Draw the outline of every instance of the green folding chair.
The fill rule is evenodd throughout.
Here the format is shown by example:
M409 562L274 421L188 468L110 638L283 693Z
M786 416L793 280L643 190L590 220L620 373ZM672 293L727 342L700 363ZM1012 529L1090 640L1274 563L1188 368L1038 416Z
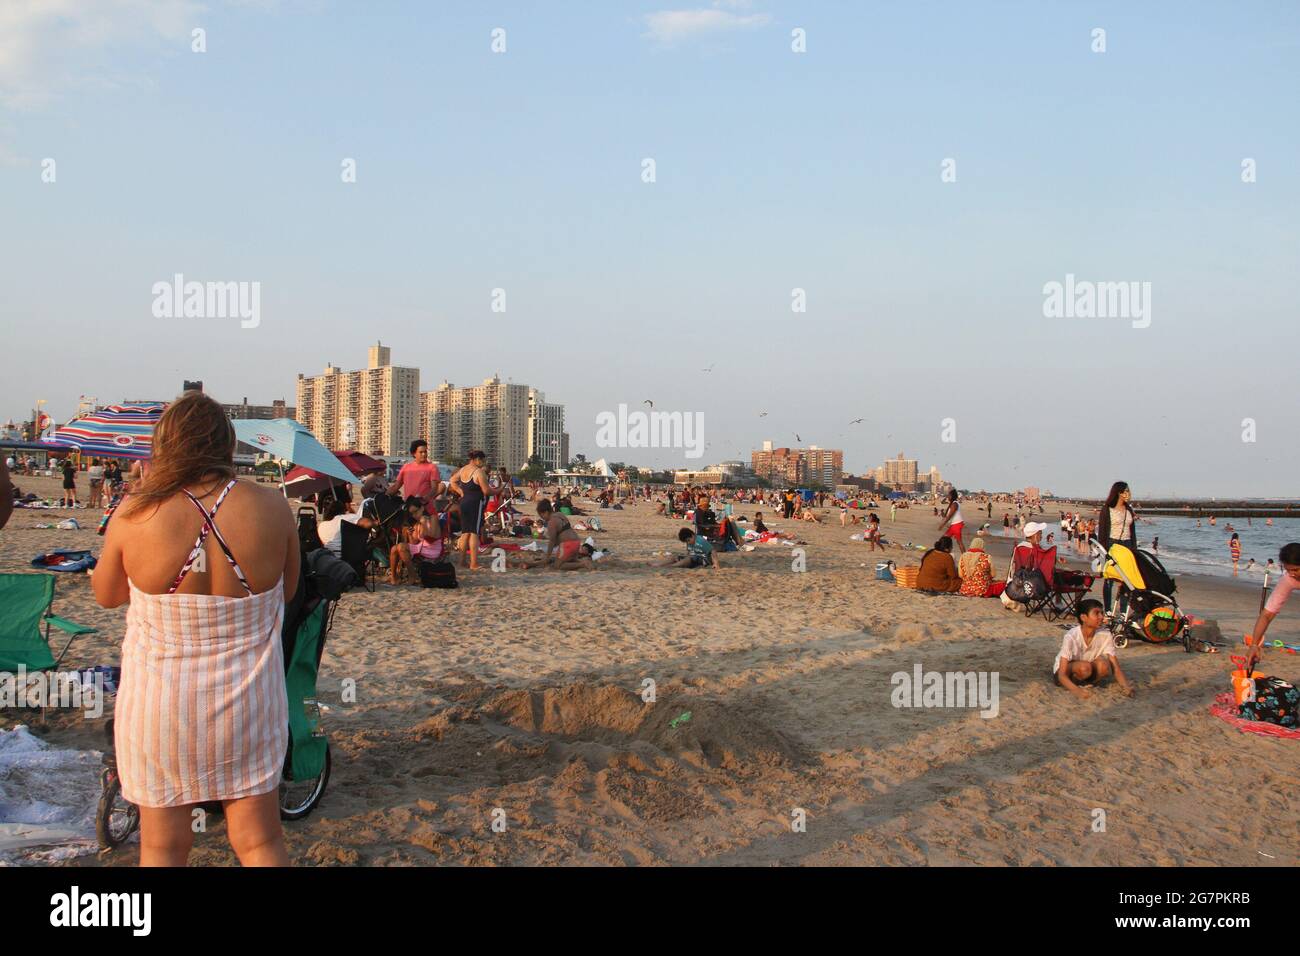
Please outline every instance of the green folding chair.
M52 607L55 589L55 575L40 573L0 573L0 671L14 673L20 665L30 672L57 668L76 637L97 632L96 628L79 625L53 614ZM57 629L68 636L68 642L56 659L53 655L50 640L51 629Z

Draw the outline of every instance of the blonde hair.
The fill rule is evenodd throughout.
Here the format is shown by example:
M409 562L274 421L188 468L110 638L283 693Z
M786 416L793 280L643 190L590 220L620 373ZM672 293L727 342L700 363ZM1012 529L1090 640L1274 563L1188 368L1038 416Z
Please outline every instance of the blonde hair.
M140 484L125 500L124 513L130 514L149 504L155 508L187 487L209 477L219 480L234 478L233 455L236 442L233 427L218 403L200 391L187 391L165 410L153 431L151 459Z

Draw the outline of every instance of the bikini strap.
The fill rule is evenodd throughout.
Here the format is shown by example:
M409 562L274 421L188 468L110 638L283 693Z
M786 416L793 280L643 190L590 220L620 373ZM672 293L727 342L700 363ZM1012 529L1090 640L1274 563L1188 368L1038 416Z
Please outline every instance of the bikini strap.
M174 593L180 585L201 553L209 531L213 534L236 576L247 592L251 595L252 591L243 572L215 522L215 515L220 506L236 483L236 479L231 479L218 497L211 510L206 509L199 500L186 489L182 490L203 516L203 524L195 544L181 569L167 593Z

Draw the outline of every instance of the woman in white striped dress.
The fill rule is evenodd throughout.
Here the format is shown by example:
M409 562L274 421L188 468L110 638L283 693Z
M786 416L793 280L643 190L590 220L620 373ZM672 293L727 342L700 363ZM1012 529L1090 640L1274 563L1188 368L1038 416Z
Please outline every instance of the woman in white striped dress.
M193 806L210 801L222 801L231 844L243 865L288 865L278 810L278 787L287 746L287 707L281 637L286 596L295 593L299 574L299 547L293 515L280 494L233 478L234 431L218 404L200 392L189 392L167 408L154 430L152 459L143 480L109 524L102 554L92 579L97 601L106 608L129 602L116 713L115 742L124 798L140 806L142 865L185 865L193 840Z

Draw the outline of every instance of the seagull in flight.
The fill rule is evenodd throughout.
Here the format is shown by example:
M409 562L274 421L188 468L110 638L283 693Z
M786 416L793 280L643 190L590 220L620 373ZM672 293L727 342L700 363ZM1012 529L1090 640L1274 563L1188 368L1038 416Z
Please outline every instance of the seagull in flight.
M802 442L802 438L796 432L796 440L800 442Z
M847 424L856 424L861 423L865 420L861 418L857 419L850 422Z
M654 405L653 401L646 399L648 400L643 400L643 404L647 404L648 405L653 409Z

